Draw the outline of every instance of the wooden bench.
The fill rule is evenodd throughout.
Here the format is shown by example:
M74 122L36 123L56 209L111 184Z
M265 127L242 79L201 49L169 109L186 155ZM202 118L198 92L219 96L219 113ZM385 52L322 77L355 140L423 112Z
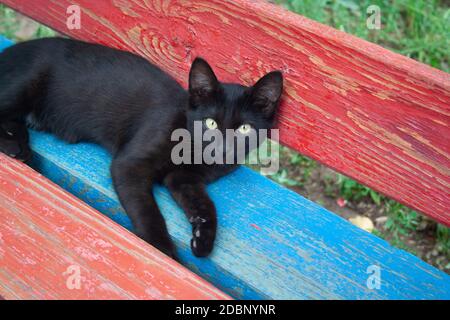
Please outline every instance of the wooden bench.
M249 83L265 72L274 69L283 69L287 80L279 124L281 142L338 170L448 225L450 221L449 162L450 147L446 139L449 135L450 83L449 75L261 1L121 1L105 2L36 0L33 5L26 1L2 0L8 5L70 36L136 52L159 65L185 84L190 61L197 55L203 56L214 66L222 80ZM406 252L392 247L384 241L355 227L336 215L246 168L241 169L209 186L208 190L217 206L220 229L213 255L206 259L194 258L189 247L190 229L181 212L164 188L156 188L156 196L184 265L235 298L338 299L450 299L450 277ZM131 228L130 222L120 206L112 187L108 168L111 157L99 147L89 144L68 145L47 134L32 132L31 138L34 154L34 167L47 177L125 227ZM81 6L82 29L68 30L66 8L72 4ZM371 289L368 283L372 266L380 269L380 289Z
M229 299L229 297L134 235L101 214L22 163L0 154L0 296L6 299Z

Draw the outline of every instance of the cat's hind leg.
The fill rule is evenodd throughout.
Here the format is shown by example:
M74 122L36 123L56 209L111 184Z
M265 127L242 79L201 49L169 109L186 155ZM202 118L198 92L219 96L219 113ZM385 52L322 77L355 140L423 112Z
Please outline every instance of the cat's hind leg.
M7 154L9 156L25 162L31 158L31 150L29 146L29 138L28 131L24 122L16 120L7 120L0 123L0 152Z

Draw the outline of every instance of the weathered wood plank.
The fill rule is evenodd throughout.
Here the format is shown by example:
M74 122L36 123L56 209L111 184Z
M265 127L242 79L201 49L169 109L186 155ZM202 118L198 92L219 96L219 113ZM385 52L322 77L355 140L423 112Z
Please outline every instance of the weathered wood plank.
M447 140L450 135L450 75L388 51L378 46L330 28L261 1L237 0L204 0L200 1L178 0L131 0L109 1L67 0L36 0L32 1L0 0L4 3L70 36L136 52L162 67L185 85L190 62L196 55L203 56L214 66L222 80L250 83L269 70L281 69L287 78L286 87L279 124L282 142L373 188L418 210L450 226L450 145ZM66 8L74 3L81 7L81 30L68 30Z
M24 164L0 154L0 295L7 299L230 299L226 295L140 239L45 178ZM78 271L80 276L79 287L74 277Z

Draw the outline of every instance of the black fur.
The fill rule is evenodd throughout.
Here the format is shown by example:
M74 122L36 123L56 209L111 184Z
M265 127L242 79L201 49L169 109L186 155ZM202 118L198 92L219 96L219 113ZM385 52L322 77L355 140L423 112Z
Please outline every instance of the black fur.
M272 126L282 89L282 77L280 72L272 72L265 76L253 87L218 82L211 68L204 60L197 58L193 63L189 77L189 91L185 90L171 77L144 59L130 53L101 46L68 39L52 38L20 43L5 50L0 56L0 151L22 160L27 160L30 156L26 124L36 129L50 132L70 143L85 141L95 142L108 149L113 156L111 172L115 189L125 210L133 222L137 235L171 256L175 257L175 251L163 219L151 191L153 183L165 184L192 224L193 238L190 245L195 256L206 256L211 252L216 234L217 221L215 207L204 188L206 184L232 171L237 165L173 164L170 157L174 143L169 140L174 129L185 128L192 130L193 121L210 117L216 120L221 130L238 128L243 123L251 124L255 129L268 128Z

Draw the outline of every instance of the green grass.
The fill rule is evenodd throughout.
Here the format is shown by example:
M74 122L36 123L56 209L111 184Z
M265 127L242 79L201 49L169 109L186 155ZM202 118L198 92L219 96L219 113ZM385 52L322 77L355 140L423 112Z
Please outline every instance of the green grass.
M36 31L34 38L41 38L48 37L52 37L56 35L56 32L53 30L45 26L41 25L40 25Z
M290 149L284 146L280 146L280 157L287 157L291 165L301 167L301 173L293 177L286 168L282 168L275 174L270 176L271 179L281 184L292 187L294 186L301 187L305 185L310 179L312 172L317 166L319 164L313 160L296 152L294 152Z
M17 32L19 28L19 24L17 19L17 15L15 11L9 8L4 5L0 4L0 34L6 37L15 41L21 41L29 39L22 39L17 36ZM43 25L39 24L33 35L32 34L31 39L47 37L55 36L56 32L53 30Z
M1 4L0 5L0 34L10 39L14 39L14 34L17 30L16 18L16 14L15 11Z
M369 196L373 202L378 205L381 205L382 196L375 191L363 185L362 185L355 181L342 175L338 175L337 184L339 185L340 195L347 200L354 201L358 201Z
M322 23L326 24L380 45L449 73L450 37L450 11L448 2L435 0L325 0L277 0L276 2L295 12ZM380 7L382 27L380 30L369 30L366 26L367 15L366 10L369 5L376 5Z
M442 225L438 224L437 227L436 233L438 245L441 246L439 249L444 252L446 252L450 253L450 228L448 228Z
M297 153L295 153L291 155L290 162L292 165L297 165L302 167L302 174L301 179L303 182L307 182L310 179L312 171L313 170L317 167L317 163L311 159L307 157Z

